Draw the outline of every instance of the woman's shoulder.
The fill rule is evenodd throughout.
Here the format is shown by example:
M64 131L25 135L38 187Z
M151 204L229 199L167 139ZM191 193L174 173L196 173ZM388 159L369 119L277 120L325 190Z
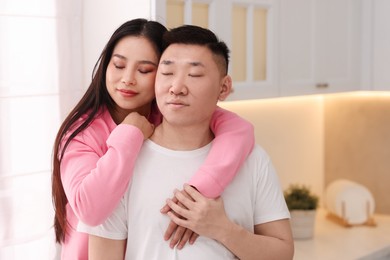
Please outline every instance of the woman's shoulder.
M102 108L95 114L93 119L89 125L79 134L84 137L88 136L100 139L108 136L116 126L109 112L106 108ZM87 113L86 113L80 117L77 124L79 125L86 121L91 112Z

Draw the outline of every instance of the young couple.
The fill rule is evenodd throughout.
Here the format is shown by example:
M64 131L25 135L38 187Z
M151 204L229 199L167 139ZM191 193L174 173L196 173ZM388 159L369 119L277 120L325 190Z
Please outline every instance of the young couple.
M57 241L62 244L62 259L88 259L88 246L90 259L235 259L291 259L293 254L293 242L289 222L289 215L276 174L268 156L261 148L255 145L252 126L234 114L216 107L218 100L224 100L231 92L231 79L228 75L228 48L209 30L194 26L182 26L168 31L159 23L142 19L135 19L124 24L115 31L101 54L92 82L86 93L62 124L55 143L53 170L53 199L56 211L55 226Z

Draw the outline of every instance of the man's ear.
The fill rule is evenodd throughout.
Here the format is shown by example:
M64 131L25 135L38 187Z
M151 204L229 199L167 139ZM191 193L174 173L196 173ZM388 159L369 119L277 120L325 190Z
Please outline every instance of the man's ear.
M232 80L230 76L228 75L227 75L222 79L221 84L222 84L221 86L220 93L218 99L220 101L222 101L226 99L231 92L232 90Z

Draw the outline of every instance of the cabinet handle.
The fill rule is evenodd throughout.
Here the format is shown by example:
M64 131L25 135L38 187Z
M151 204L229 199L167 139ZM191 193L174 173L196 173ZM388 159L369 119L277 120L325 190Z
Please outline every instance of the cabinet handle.
M316 85L316 88L328 88L329 86L329 84L325 82L321 83L317 83Z

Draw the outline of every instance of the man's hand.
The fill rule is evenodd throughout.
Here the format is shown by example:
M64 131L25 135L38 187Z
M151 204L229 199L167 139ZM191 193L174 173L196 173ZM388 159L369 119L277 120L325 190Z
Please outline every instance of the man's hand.
M170 243L170 247L173 248L177 245L177 249L182 249L186 243L193 244L199 235L195 233L191 230L178 225L175 222L171 221L164 235L164 240L168 240L171 239ZM160 211L164 214L171 212L171 208L166 204ZM176 197L174 197L171 199L173 203L177 203L177 206L185 208L184 207L184 205L177 200ZM184 196L188 196L189 200L190 198L189 194L185 195L186 193L183 189L183 192ZM177 218L181 218L181 216L176 214Z
M231 223L225 212L223 201L221 198L213 199L209 199L205 197L192 187L186 184L183 191L175 190L175 196L179 202L180 203L175 203L172 199L167 199L167 204L172 210L166 214L178 225L192 230L198 234L214 239L217 239L221 231L225 230ZM178 206L181 202L183 206Z

